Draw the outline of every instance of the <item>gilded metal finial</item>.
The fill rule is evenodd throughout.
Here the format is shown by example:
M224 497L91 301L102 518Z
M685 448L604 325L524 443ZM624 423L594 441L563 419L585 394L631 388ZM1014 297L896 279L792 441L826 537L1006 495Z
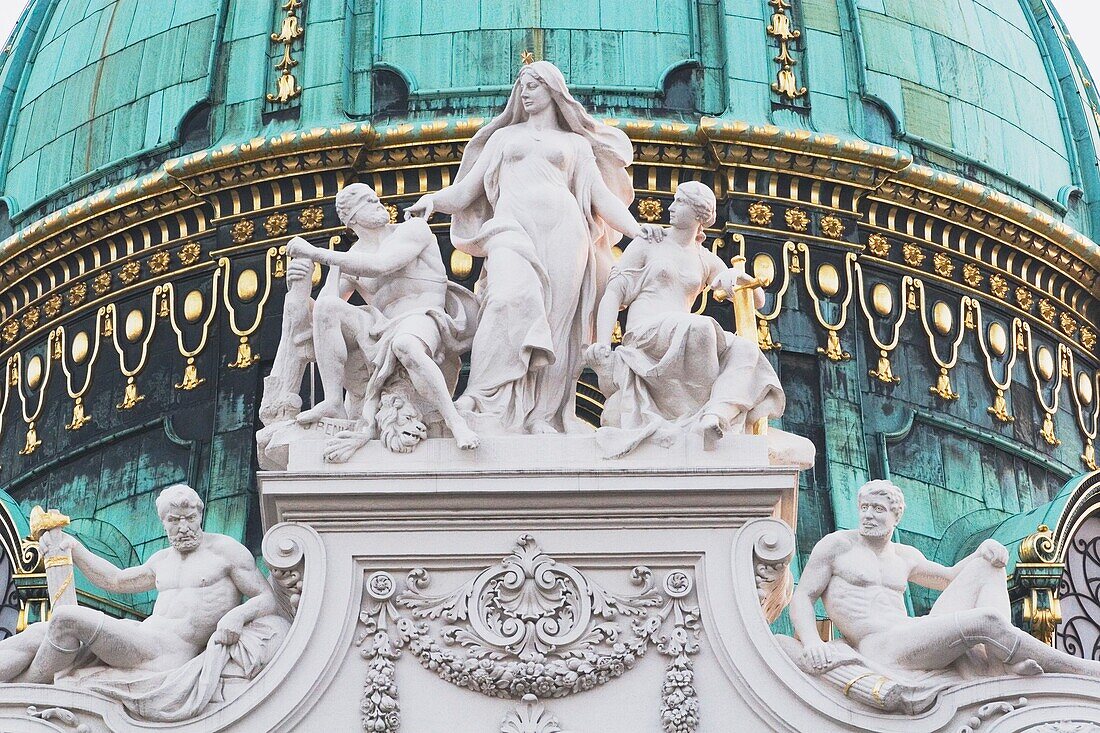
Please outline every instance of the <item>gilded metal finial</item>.
M56 509L52 509L48 511L43 510L41 506L36 505L32 510L29 517L30 529L30 536L32 540L38 541L44 533L50 530L67 526L70 524L70 518L62 514Z
M521 60L524 65L528 65L534 62L535 58L533 53L525 49L521 54Z

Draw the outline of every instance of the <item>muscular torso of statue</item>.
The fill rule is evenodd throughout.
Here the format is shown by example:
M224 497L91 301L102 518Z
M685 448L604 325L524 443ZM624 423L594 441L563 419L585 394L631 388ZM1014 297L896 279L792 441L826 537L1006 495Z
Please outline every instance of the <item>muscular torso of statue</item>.
M233 541L222 535L206 533L202 545L192 553L182 554L169 548L160 552L160 556L153 559L158 594L152 614L142 623L152 630L174 635L193 648L195 654L205 646L224 615L241 603L241 593L230 574L231 567L228 543Z
M428 308L442 308L445 301L447 274L427 224L421 220L413 220L400 224L387 226L385 235L376 243L358 241L349 249L349 253L359 254L374 259L382 250L391 249L406 241L412 246L421 246L420 253L397 271L378 276L344 276L367 303L393 318L410 311L424 312ZM409 280L433 282L441 284L439 288L409 287Z
M893 629L910 619L904 601L904 595L913 565L912 559L907 557L903 546L891 544L878 554L856 542L857 530L849 530L832 539L838 544L832 563L833 575L821 599L840 632L853 646L857 646L870 636Z

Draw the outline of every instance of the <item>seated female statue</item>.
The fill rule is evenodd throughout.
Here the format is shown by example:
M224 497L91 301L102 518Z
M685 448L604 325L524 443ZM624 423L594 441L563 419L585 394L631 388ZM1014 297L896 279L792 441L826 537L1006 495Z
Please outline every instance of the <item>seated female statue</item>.
M743 338L725 331L712 317L691 313L692 304L708 286L730 292L751 285L752 278L727 266L703 245L705 228L715 221L716 200L712 191L699 182L687 182L680 184L669 210L670 227L661 241L640 238L631 243L611 274L597 314L597 342L586 351L587 360L600 378L600 387L607 398L597 439L606 457L617 457L629 452L649 437L668 446L687 431L701 433L708 448L727 432L741 432L759 420L782 415L786 399L775 372L753 339ZM620 308L629 307L623 344L612 352L611 336ZM763 290L754 289L756 308L763 305Z

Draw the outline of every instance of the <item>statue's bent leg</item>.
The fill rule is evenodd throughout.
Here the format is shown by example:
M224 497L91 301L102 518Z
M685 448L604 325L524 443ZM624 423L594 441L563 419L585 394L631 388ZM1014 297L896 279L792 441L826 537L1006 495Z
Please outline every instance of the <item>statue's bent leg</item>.
M48 623L36 623L29 626L22 632L0 642L0 682L9 682L16 681L19 676L27 670L46 636L48 628Z
M869 659L892 667L915 671L943 670L949 667L969 649L966 640L965 629L961 628L957 617L963 614L914 617L887 631L880 632L863 640L859 645L858 651Z
M1004 568L999 568L980 556L971 556L965 563L958 575L941 594L931 610L930 615L950 614L974 609L983 608L992 610L1006 620L1011 620L1011 609L1008 594Z
M368 327L366 316L354 306L339 298L331 296L324 296L317 299L313 312L314 332L314 346L317 366L324 392L324 399L312 408L298 415L297 421L302 424L311 424L327 417L338 418L344 416L344 399L346 367L349 353L348 343L356 343L357 330Z
M999 614L987 608L957 614L961 633L969 645L983 643L988 651L1018 674L1034 674L1042 672L1064 673L1100 677L1100 662L1078 658L1053 648L1014 626Z
M158 658L173 663L185 661L171 642L183 645L178 639L161 638L145 629L136 621L113 618L93 609L71 606L64 606L56 610L28 673L31 682L51 682L54 675L69 666L79 652L86 648L105 664L112 667L126 669L142 668Z
M430 400L439 410L447 426L461 449L473 449L479 446L479 438L468 426L456 409L444 377L431 355L440 347L437 331L435 336L406 333L396 335L390 345L393 353L405 368L414 387L420 395ZM434 322L430 330L435 331Z

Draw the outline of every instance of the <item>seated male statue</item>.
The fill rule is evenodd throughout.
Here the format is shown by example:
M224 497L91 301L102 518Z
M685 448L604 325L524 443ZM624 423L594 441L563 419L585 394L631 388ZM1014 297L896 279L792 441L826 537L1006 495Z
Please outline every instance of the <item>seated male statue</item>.
M475 295L449 281L434 235L422 218L390 225L388 213L371 187L356 182L342 189L336 197L337 214L358 238L346 253L317 247L296 236L286 247L291 260L287 273L289 292L283 320L302 333L289 333L285 323L280 352L306 355L284 360L277 355L273 374L265 383L264 405L280 406L291 401L299 388L305 357L315 359L324 390L324 400L296 416L297 423L308 426L326 418L357 420L356 431L344 434L326 448L326 459L341 462L367 441L376 437L385 396L406 411L415 407L428 425L443 421L461 448L476 449L480 440L455 409L451 394L461 366L461 354L469 348L478 311ZM408 433L385 440L392 450L404 450L424 434L427 427L410 428L404 419L393 428ZM310 303L308 283L316 263L330 266L327 278L315 302ZM347 301L357 293L367 305L355 305ZM282 416L278 410L260 410L263 418L270 413Z
M853 661L836 642L827 644L819 637L813 604L820 598L830 619L851 648L876 672L904 677L947 670L966 678L1011 674L1032 675L1047 672L1100 676L1100 662L1078 658L1054 649L1012 625L1005 573L1008 551L997 541L985 540L975 552L950 568L926 559L918 549L890 540L905 508L903 492L890 481L878 480L865 484L858 493L859 529L833 532L816 543L789 605L790 620L803 646L800 667L814 674L823 674L835 666ZM912 617L907 614L904 595L908 582L943 592L927 616Z
M137 567L121 569L89 551L76 538L58 533L62 547L68 546L74 563L94 585L111 592L129 594L158 590L152 614L142 621L115 618L95 609L71 605L57 606L50 620L30 625L26 630L0 642L0 682L53 683L56 675L72 668L93 666L153 673L176 670L202 653L211 641L228 647L237 643L245 626L256 620L278 613L278 602L250 552L236 540L220 534L202 532L203 501L190 487L179 483L162 490L155 503L170 544Z

